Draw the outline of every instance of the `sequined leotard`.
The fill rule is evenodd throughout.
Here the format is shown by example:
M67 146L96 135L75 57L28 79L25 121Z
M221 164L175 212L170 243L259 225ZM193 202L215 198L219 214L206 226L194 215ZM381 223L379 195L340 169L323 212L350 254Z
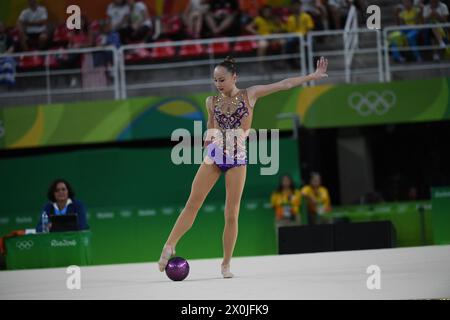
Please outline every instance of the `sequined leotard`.
M250 128L253 114L253 109L248 101L246 90L240 90L238 94L234 97L214 96L213 99L212 109L210 111L214 119L214 127L216 134L211 138L211 142L208 146L208 157L213 160L220 170L224 172L231 168L238 166L247 164L246 139L248 135L248 129Z

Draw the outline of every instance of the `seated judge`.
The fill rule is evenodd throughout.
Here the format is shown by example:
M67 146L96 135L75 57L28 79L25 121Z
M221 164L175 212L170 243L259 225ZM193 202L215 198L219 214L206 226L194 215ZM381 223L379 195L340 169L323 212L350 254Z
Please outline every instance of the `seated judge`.
M46 212L49 218L49 231L51 231L51 217L57 215L77 215L78 227L73 231L90 229L87 223L86 209L83 203L75 198L75 194L70 184L66 181L62 179L57 179L50 185L47 196L49 201L43 208L36 228L36 232L42 232L42 216L43 212Z

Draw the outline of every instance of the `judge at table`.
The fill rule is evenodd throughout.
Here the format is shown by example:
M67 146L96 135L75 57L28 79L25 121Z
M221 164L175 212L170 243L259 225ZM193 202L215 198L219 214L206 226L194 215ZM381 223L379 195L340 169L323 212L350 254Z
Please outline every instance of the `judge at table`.
M78 229L73 231L90 229L87 223L86 210L84 204L75 198L75 194L70 184L65 180L61 179L57 179L50 185L47 196L49 201L43 208L36 228L36 232L42 232L42 213L46 212L50 219L52 215L65 215L74 214L78 216ZM48 226L51 232L51 222Z

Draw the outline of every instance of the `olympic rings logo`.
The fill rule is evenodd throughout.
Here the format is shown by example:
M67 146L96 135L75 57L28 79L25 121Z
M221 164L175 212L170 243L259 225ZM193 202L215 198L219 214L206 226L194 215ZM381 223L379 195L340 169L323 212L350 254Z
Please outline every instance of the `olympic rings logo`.
M32 240L26 240L24 241L19 241L16 243L16 247L20 250L29 250L33 247L34 243Z
M366 117L374 113L375 114L380 116L386 113L395 105L396 101L396 97L395 93L389 90L387 90L380 93L373 91L368 91L365 95L358 92L353 92L348 98L348 102L351 108L355 109L359 115Z

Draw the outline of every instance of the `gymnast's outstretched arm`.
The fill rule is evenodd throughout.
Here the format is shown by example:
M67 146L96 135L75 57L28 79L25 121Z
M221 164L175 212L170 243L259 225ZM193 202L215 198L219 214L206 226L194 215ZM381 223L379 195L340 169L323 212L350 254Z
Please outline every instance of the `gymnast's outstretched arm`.
M315 80L319 80L328 76L326 72L328 64L328 60L322 57L317 61L317 68L315 72L308 75L304 76L289 78L282 80L278 82L266 85L258 85L250 87L247 90L249 101L252 106L256 103L257 99L271 94L279 91L286 90L299 86L306 82Z

